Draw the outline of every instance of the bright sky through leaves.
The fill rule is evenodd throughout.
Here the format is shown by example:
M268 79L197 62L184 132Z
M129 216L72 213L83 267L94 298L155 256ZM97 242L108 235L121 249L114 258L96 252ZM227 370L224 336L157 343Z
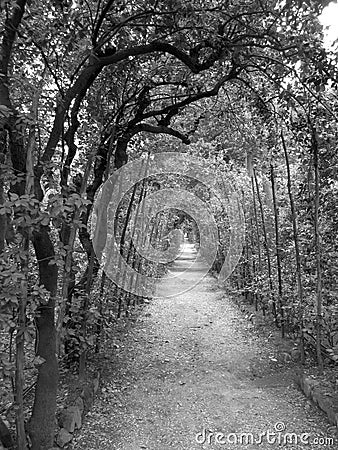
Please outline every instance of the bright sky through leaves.
M323 11L320 17L320 21L324 28L324 43L327 48L331 48L334 41L338 39L338 4L336 1L330 3Z

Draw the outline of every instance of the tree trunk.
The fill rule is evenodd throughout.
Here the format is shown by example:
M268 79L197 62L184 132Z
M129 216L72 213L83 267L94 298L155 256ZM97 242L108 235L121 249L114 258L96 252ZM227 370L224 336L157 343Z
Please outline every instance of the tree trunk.
M99 353L100 351L102 335L103 327L103 322L105 291L105 285L107 277L107 276L104 270L102 273L100 285L99 296L99 316L96 325L96 336L95 353Z
M32 450L47 450L53 447L55 423L56 399L59 375L58 368L58 363L56 355L56 331L54 323L54 318L55 298L57 290L57 282L58 270L56 264L49 264L54 257L54 251L47 227L41 226L39 231L33 233L32 240L39 266L40 284L44 286L50 293L50 297L48 303L40 305L38 309L38 316L36 319L37 337L36 354L45 360L39 367L32 414L29 425L29 432L32 443Z
M86 366L87 356L88 350L86 341L87 333L87 325L88 313L90 302L90 294L93 280L95 259L94 256L94 250L90 257L89 262L87 280L85 291L85 295L83 304L81 326L81 335L83 339L80 344L79 370L79 378L84 381L86 374Z
M137 220L140 224L139 228L142 231L137 235L136 245L140 245L144 238L144 234L146 233L145 224L150 222L147 220L145 220L144 215L145 210L146 202L144 201L147 194L148 184L146 179L148 175L148 169L150 158L150 154L149 152L144 175L142 182L137 209L135 216L135 226ZM133 276L134 282L132 282L131 290L136 292L139 284L139 271L141 263L141 256L136 254L136 249L134 245L134 248L132 262L132 266L136 272ZM135 241L135 235L136 229L134 228L132 237L132 241ZM143 201L141 211L139 211L139 208L142 201ZM136 296L134 296L133 306L135 306L135 302Z
M298 296L300 304L300 315L299 319L300 323L300 344L301 358L303 364L305 360L304 343L304 334L303 330L304 326L303 319L303 288L301 272L301 260L299 248L298 230L297 221L297 215L295 207L292 189L290 167L288 153L283 133L281 133L281 136L285 159L287 171L287 180L288 192L290 203L291 213L292 217L293 233L293 237L295 249L296 269L297 274L297 278Z
M24 382L25 348L24 350L25 336L24 334L26 322L26 310L28 290L28 268L29 246L29 240L28 236L23 235L22 250L22 260L21 267L25 277L22 281L21 297L18 309L18 326L16 336L16 359L15 382L16 423L17 439L17 445L19 450L26 450L27 444L24 416L24 398L23 394L24 388Z
M273 204L275 223L275 234L276 256L277 267L278 285L278 290L279 300L278 305L281 318L281 332L283 339L285 336L285 329L284 316L283 301L282 297L283 293L282 277L281 262L281 258L279 232L279 227L278 208L276 195L275 182L274 168L272 164L270 166L271 183L272 189Z
M316 270L317 274L316 291L317 299L316 310L316 339L317 361L320 375L323 371L323 360L321 346L322 336L322 281L321 258L321 244L319 224L319 220L320 186L319 187L320 177L318 155L318 144L317 140L316 129L312 126L312 136L311 145L313 153L314 174L315 184L315 213L314 220L316 251Z
M117 282L119 282L120 276L121 263L122 259L129 256L130 248L130 244L127 253L125 252L126 240L126 234L131 214L133 205L135 198L137 187L137 182L133 188L133 189L126 213L122 230L120 242L120 255L118 255L119 260L118 267ZM128 295L124 290L117 286L118 304L118 308L117 317L120 318L122 311L122 306L124 302L125 296ZM122 275L122 286L124 285L126 277L126 271Z
M253 171L257 191L257 195L260 208L262 224L263 235L264 239L264 245L266 252L267 262L268 274L269 282L270 294L272 298L273 312L275 319L277 325L277 317L276 306L274 297L273 286L272 276L271 261L270 251L268 241L266 228L265 221L265 216L264 212L263 205L260 193L258 181L255 169Z
M73 214L73 223L67 235L67 242L63 243L67 245L67 252L65 257L63 278L62 285L62 290L61 303L57 320L57 353L60 355L62 347L63 341L62 335L64 318L69 295L69 288L72 278L72 274L73 254L76 235L78 228L78 222L80 218L80 210L78 207ZM86 189L91 168L93 156L90 156L87 162L79 193L81 197Z
M125 253L126 242L126 234L132 211L133 205L135 201L136 192L137 192L138 183L135 183L128 206L124 223L121 235L120 244L120 253L119 258L126 258L127 265L129 263L131 255L132 247L132 242L130 242L128 248L127 253ZM128 299L127 308L128 308L130 300L130 292L126 292L118 287L117 289L118 294L119 292L118 309L117 317L120 317L122 312L122 305L124 300L127 295ZM125 284L127 275L125 270L122 276L122 287ZM143 163L140 168L139 179L147 173L143 173ZM136 211L135 220L136 220L138 212ZM125 314L128 315L128 311L126 308ZM118 267L121 268L120 261ZM147 164L145 169L147 171ZM138 203L137 210L138 210Z
M97 321L96 336L96 340L95 353L99 353L100 349L102 336L103 326L103 320L104 290L107 278L106 272L103 270L101 278L100 287L99 310L99 317ZM110 163L112 158L116 132L116 126L113 124L112 128L108 151L107 156L107 162L106 167L104 172L103 181L105 182L108 180L110 171ZM114 164L111 165L114 166Z
M17 443L19 450L26 450L27 446L24 411L24 384L25 346L26 309L28 297L29 255L29 246L31 234L30 228L23 228L21 232L22 236L21 255L21 268L24 278L21 283L21 297L18 310L18 327L16 335L16 361L15 384L16 417ZM30 130L26 164L26 179L25 194L31 196L33 192L34 183L33 162L33 151L35 144L35 128L33 125ZM33 113L36 112L39 95L38 91L33 101ZM24 214L29 215L29 211L26 210Z
M258 275L259 277L262 273L262 263L261 248L259 228L256 201L255 189L253 172L252 171L251 180L251 185L253 202L253 206L255 225L257 242L258 264ZM265 315L265 309L264 298L262 299L262 295L260 291L261 283L259 280L258 287L258 291L256 294L256 310L258 310L258 302L260 297L261 299L261 303L263 315Z
M130 242L129 241L128 252L126 258L127 265L131 266L135 271L135 258L136 250L133 241L134 241L136 229L135 226L139 218L140 208L140 204L142 200L145 187L144 179L143 179L139 196L139 199L137 203L134 218L134 227L131 231ZM133 294L132 289L133 291L135 273L133 273L129 281L129 284L126 296L127 296L126 309L125 313L128 317L131 298ZM147 169L146 165L144 176L146 176ZM135 184L135 188L139 187L137 182L137 184Z
M255 306L255 310L258 311L258 292L253 291L254 281L256 278L257 274L255 256L256 250L255 252L254 237L254 232L255 234L254 227L252 217L250 217L250 240L251 254L252 268L251 287L251 291L253 299L253 302Z

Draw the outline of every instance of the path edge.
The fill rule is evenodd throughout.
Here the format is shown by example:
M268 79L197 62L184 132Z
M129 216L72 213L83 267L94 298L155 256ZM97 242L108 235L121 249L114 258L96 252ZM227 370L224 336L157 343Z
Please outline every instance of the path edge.
M318 407L322 412L326 414L330 423L338 428L338 406L334 400L328 395L323 394L322 389L320 382L303 373L299 372L301 373L296 373L295 378L296 383L299 388L308 399Z

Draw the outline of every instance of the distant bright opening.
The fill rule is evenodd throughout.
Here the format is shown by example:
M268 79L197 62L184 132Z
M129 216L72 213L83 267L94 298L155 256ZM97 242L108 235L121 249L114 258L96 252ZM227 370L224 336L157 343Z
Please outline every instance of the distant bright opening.
M324 28L324 44L328 49L333 50L333 43L338 39L338 5L337 0L329 4L326 8L324 8L323 12L319 17L319 19ZM334 48L338 48L337 41Z

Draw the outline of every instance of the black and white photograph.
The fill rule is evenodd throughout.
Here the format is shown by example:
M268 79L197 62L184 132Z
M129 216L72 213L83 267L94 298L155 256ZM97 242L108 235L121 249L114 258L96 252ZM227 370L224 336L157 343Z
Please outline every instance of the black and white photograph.
M0 450L338 450L338 0L0 0Z

